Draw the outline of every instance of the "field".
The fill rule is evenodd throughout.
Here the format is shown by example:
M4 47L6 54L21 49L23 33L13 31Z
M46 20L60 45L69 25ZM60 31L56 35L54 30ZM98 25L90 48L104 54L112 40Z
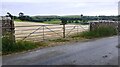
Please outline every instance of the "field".
M26 22L15 22L15 35L17 40L25 40L23 39L28 40L39 41L43 40L47 40L57 38L61 37L59 38L63 37L63 25L57 24L47 24L45 23L46 24L42 23ZM76 33L84 31L89 29L89 25L80 25L76 24L78 25L72 24L67 24L65 27L65 31L66 37L74 33Z

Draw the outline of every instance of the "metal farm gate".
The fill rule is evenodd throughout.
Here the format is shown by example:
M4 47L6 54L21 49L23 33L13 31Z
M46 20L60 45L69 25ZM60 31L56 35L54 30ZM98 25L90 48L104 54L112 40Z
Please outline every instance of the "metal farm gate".
M15 26L15 34L16 40L27 40L38 41L42 41L58 38L64 38L65 36L65 38L72 34L78 33L89 29L87 28L90 26L86 25L72 25L68 24L70 25L65 25L65 29L63 26L64 25L29 25L23 26L25 25L21 26Z

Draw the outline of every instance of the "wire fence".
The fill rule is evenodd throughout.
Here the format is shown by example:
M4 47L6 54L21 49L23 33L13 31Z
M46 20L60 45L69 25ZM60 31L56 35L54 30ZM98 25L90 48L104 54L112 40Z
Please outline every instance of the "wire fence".
M15 34L16 40L25 40L40 41L44 41L57 38L66 38L71 35L76 33L76 34L80 32L85 31L89 29L89 25L77 25L70 24L66 25L65 26L63 25L33 25L19 26L15 26Z

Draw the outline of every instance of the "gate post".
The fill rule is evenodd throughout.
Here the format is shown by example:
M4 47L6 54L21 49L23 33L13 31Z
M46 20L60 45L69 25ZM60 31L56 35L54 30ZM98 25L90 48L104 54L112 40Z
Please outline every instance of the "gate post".
M65 24L63 24L63 38L65 38Z
M65 32L66 34L65 30L66 32L65 27L65 26L67 23L67 19L63 18L61 20L61 24L59 25L63 25L63 38L67 37L66 36Z

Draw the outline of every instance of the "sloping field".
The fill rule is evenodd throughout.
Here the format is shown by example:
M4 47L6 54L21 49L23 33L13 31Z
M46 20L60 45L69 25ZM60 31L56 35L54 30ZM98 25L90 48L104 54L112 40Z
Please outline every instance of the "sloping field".
M22 39L31 40L35 40L36 41L37 40L50 39L58 37L63 37L63 25L48 24L41 23L27 22L15 22L15 35L17 39L21 39L24 40ZM74 33L81 32L87 30L88 30L89 26L87 25L75 25L69 24L65 26L66 33L65 31L66 36L70 35Z

